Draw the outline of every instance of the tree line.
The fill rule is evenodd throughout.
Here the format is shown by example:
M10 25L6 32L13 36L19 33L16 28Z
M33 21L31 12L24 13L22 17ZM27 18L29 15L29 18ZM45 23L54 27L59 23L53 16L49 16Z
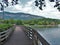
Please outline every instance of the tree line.
M23 25L27 24L28 25L56 25L60 24L60 20L56 19L44 18L40 18L42 19L38 19L26 20L16 20L12 19L1 21L2 23L6 23L9 24L7 23L12 24Z

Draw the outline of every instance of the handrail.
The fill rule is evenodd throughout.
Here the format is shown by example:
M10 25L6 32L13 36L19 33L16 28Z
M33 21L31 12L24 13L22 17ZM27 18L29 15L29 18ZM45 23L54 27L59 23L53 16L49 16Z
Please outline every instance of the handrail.
M50 45L38 32L34 29L33 29L30 27L28 27L24 26L24 31L28 38L32 40L33 41L33 45Z
M13 27L5 31L1 32L0 33L0 45L4 43L9 37L13 31L13 30L15 27L14 25Z

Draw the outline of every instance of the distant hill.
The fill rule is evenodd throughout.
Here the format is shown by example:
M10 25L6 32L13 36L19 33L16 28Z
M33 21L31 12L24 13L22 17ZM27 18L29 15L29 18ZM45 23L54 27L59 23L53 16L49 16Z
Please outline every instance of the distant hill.
M41 16L31 15L33 14L21 13L16 13L4 12L5 16L4 14L4 19L12 19L10 18L17 19L28 20L32 19L36 19L45 18ZM2 18L3 14L4 13L0 12L0 18Z

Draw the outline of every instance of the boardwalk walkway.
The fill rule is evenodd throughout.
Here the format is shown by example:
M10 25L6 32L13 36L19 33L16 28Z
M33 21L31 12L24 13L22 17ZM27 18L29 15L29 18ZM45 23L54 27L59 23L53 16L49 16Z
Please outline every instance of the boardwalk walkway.
M16 28L13 34L10 38L4 45L32 45L31 40L28 39L24 33L22 28L20 26L16 26Z

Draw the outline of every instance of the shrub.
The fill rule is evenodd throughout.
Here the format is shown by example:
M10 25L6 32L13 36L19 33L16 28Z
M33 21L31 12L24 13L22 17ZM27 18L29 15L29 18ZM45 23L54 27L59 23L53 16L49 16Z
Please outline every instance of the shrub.
M4 31L8 29L14 25L10 24L0 24L0 32Z

